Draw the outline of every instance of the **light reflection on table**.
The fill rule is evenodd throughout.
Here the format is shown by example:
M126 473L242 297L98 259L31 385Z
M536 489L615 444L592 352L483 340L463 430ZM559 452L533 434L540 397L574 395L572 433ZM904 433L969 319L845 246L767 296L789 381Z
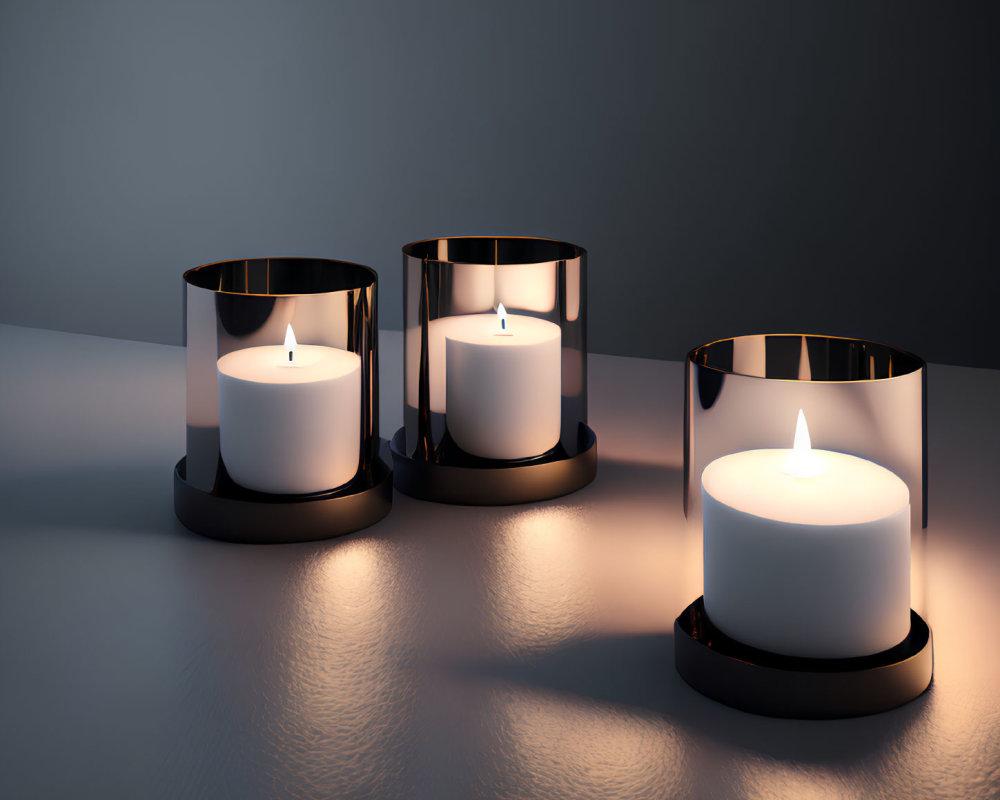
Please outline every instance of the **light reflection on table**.
M934 629L936 669L931 691L901 709L866 718L828 722L770 720L729 709L692 692L672 670L672 620L701 590L701 536L680 512L681 364L591 356L591 423L599 435L600 471L595 483L576 494L523 508L445 507L396 495L393 513L379 525L338 541L290 546L233 546L186 533L172 517L170 473L184 446L183 355L181 349L0 326L0 372L5 376L0 451L20 456L1 462L0 627L5 636L0 672L13 690L5 696L0 795L136 797L569 798L974 798L1000 795L1000 552L1000 477L999 372L932 366L930 373L931 522L921 558L915 561L915 600ZM382 332L382 430L400 425L400 335Z

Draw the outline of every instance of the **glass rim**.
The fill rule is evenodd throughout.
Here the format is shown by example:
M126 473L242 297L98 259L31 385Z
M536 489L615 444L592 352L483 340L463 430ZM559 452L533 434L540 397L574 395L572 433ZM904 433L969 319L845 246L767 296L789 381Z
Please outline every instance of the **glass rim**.
M872 340L823 334L795 333L769 333L765 334L748 334L721 338L695 347L687 353L686 360L689 364L724 375L737 375L751 379L797 383L856 383L892 380L916 373L926 368L925 360L910 352L885 343ZM823 340L830 342L853 344L874 349L879 355L889 357L891 373L880 377L857 377L846 374L836 375L827 363L828 376L819 378L770 377L763 375L744 372L709 361L710 349L718 345L757 338ZM892 358L896 359L895 363L890 362Z

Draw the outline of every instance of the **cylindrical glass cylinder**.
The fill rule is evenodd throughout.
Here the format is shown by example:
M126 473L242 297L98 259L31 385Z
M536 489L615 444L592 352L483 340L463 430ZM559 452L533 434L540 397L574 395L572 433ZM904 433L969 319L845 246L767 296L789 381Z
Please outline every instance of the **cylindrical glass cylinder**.
M596 462L593 432L587 427L586 252L578 246L554 240L518 237L453 237L414 242L404 247L404 430L392 443L397 462L397 488L416 495L455 502L482 503L522 502L572 491L592 479L579 462L571 479L565 467L535 471L563 477L530 490L513 470L521 467L559 464L580 459ZM466 485L441 492L419 479L409 480L398 471L401 458L405 463L404 473L423 473L423 477L450 468L472 471L459 478L453 472L448 480ZM521 488L506 491L495 482L517 481ZM444 489L444 481L430 481ZM494 492L484 482L493 481Z
M864 340L816 335L778 334L742 336L724 339L695 348L687 355L684 452L685 510L700 515L702 471L712 460L730 453L761 448L790 447L799 408L807 419L813 447L852 454L876 462L897 474L909 487L913 527L926 526L926 365L921 358L890 346Z
M187 453L179 468L182 495L191 502L178 505L178 514L189 528L223 538L268 539L261 514L241 524L260 530L247 537L218 519L212 498L250 506L262 504L281 526L298 530L274 534L280 540L321 538L361 527L366 515L343 512L348 503L332 503L302 511L304 503L350 498L384 484L388 471L379 458L377 369L376 274L366 266L324 259L266 258L218 262L185 272L187 379Z
M683 679L705 695L749 712L785 717L826 719L863 715L892 709L919 696L930 684L934 668L931 630L918 613L923 589L918 564L922 559L923 537L911 534L926 522L926 365L919 357L880 343L828 336L779 334L734 337L703 345L687 354L684 443L685 511L703 523L705 592L675 620L675 665Z

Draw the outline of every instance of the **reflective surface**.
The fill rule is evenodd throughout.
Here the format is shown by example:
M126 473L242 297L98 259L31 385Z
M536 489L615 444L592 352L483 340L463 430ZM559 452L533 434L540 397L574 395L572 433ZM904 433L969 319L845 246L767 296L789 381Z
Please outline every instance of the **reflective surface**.
M311 541L362 529L385 516L391 506L391 494L385 483L390 471L380 455L378 384L377 274L363 265L326 259L294 258L263 258L217 262L185 271L185 311L187 428L185 455L175 470L175 509L178 519L193 531L222 540L254 543ZM274 494L241 486L227 470L220 440L220 401L218 363L220 357L248 348L281 345L288 329L300 344L350 351L360 357L360 381L347 390L349 396L359 390L356 416L357 438L345 435L348 449L357 441L357 461L347 451L342 455L347 472L326 491L313 486L307 495ZM271 431L274 441L286 442L302 435L301 420L293 415L279 434ZM343 412L333 392L316 407L335 417ZM245 436L258 425L252 413L241 432ZM312 447L322 463L322 451Z
M361 399L359 468L352 491L372 486L371 472L379 447L377 382L378 362L377 321L377 276L371 269L354 263L322 259L292 258L262 258L220 262L191 269L184 274L185 306L187 434L186 451L186 480L192 489L252 501L255 494L232 483L220 456L217 359L239 349L282 344L290 324L299 344L318 345L354 352L361 357Z
M564 499L511 508L441 506L396 495L393 513L373 528L324 544L230 545L190 535L172 516L170 474L184 440L184 352L176 348L0 326L0 630L4 692L0 797L387 798L669 798L838 799L994 797L1000 792L1000 638L993 633L1000 625L1000 463L1000 372L931 366L929 438L934 502L921 571L924 616L935 632L935 676L929 692L900 709L865 718L827 722L764 719L719 705L688 688L673 670L672 620L701 592L700 537L682 516L682 364L591 355L591 421L601 440L601 471L592 485ZM387 426L401 424L401 334L383 333L381 388Z
M742 336L711 343L694 349L687 358L684 456L686 510L695 523L701 518L701 474L710 462L721 455L753 449L791 447L798 410L804 410L814 447L857 455L886 467L903 479L910 491L911 519L914 531L926 525L927 485L927 453L925 443L925 364L921 359L892 347L868 341L816 335L775 334Z
M445 352L447 336L479 320L468 315L492 314L502 305L510 316L511 329L516 337L517 319L528 317L557 325L561 349L552 353L559 377L560 411L559 441L550 449L515 463L539 463L556 461L580 455L586 448L580 446L580 429L587 424L586 267L587 254L583 248L564 242L540 238L471 236L431 239L403 246L404 315L404 455L415 462L470 468L503 468L516 462L478 456L461 448L449 434L445 398ZM420 486L396 484L415 496L434 496L433 492L418 491Z

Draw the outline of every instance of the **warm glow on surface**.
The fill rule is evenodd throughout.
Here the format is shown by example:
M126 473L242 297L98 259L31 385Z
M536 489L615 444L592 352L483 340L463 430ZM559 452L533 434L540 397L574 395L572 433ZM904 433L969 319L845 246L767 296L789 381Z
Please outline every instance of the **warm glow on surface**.
M507 650L520 652L552 647L585 632L594 611L593 587L587 572L587 562L582 532L587 529L577 510L555 506L534 508L500 516L490 537L492 570L488 590L488 599L496 637Z
M287 351L289 363L294 363L294 353L297 346L297 342L290 322L287 326L284 341L284 347Z
M383 541L360 538L313 550L286 577L282 593L286 605L274 617L279 630L271 657L279 673L271 678L273 696L267 697L268 739L276 779L283 780L288 773L310 788L310 796L335 797L356 796L359 787L372 781L366 767L390 747L399 725L397 708L406 703L412 687L400 676L404 667L398 655L411 623L407 618L408 602L400 597L399 564L395 548ZM333 767L316 753L350 753L355 760Z
M817 767L795 763L790 764L768 759L752 759L735 771L741 790L738 796L747 800L843 800L845 796L843 784L834 770L824 764Z
M487 776L490 798L543 798L547 800L574 800L585 797L616 798L683 797L686 765L685 737L661 717L653 713L578 696L532 690L508 689L497 693L488 728L496 739L489 744L494 767Z
M347 546L332 548L317 555L309 564L309 579L318 589L322 587L324 602L334 596L341 597L352 609L378 604L374 595L383 590L384 578L380 578L380 572L391 571L388 555L391 551L379 542L361 539L356 541L344 541Z
M816 452L812 450L811 441L805 416L803 410L799 409L797 419L793 447L783 467L784 472L795 477L804 478L814 477L823 473L824 469L822 462Z
M497 313L497 335L510 335L510 331L508 328L508 314L502 302L498 304Z

